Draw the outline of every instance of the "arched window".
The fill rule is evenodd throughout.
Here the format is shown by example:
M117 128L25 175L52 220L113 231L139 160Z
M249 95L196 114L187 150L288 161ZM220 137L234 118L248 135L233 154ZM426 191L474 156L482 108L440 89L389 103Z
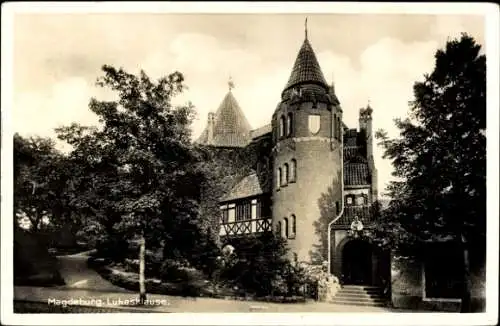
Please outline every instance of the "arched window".
M285 185L288 184L289 180L289 166L286 162L284 165L284 183Z
M279 138L283 137L284 135L284 130L285 118L283 116L280 118L279 125Z
M293 131L293 114L291 113L289 113L287 117L287 136L291 136Z
M296 180L296 160L294 159L291 160L290 169L290 182L295 182Z
M285 216L284 221L284 235L287 239L289 236L289 225L288 220Z
M295 215L291 215L291 234L293 237L296 233L296 219Z
M278 168L277 173L276 183L276 187L279 189L282 182L282 173L281 168Z
M276 226L276 231L277 235L281 235L282 231L282 228L281 221L278 221L277 225Z

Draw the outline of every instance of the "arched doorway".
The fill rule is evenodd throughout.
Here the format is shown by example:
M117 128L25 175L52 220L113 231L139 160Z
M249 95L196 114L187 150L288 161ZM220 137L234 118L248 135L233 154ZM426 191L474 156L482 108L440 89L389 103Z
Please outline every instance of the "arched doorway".
M373 280L372 279L372 248L370 242L357 239L347 242L345 245L342 252L342 277L344 284L365 285L371 285Z

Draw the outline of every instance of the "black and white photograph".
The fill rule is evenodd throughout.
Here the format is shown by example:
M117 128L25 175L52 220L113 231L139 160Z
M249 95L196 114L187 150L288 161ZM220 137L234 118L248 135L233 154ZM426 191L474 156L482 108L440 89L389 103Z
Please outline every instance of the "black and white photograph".
M16 325L47 324L277 324L449 325L496 324L498 320L498 134L499 6L492 4L262 2L50 3L2 4L2 239L2 323Z

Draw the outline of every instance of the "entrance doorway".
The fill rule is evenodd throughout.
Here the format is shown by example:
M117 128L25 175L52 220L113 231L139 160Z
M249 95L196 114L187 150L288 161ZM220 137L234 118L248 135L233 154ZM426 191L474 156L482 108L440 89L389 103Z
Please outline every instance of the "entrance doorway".
M345 244L342 254L342 276L344 284L361 285L372 285L372 245L366 241L360 240L351 240Z

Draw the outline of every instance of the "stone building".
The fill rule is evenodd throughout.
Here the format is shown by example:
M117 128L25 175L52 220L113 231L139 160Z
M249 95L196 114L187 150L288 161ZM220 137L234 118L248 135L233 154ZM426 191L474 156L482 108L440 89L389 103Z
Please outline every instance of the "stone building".
M397 255L382 251L370 241L370 234L375 220L378 195L377 174L373 154L373 110L369 104L359 110L359 126L351 129L343 121L343 110L336 94L333 82L328 84L324 76L306 32L306 36L299 50L288 81L284 87L269 124L252 129L232 92L232 82L217 111L209 113L206 127L196 142L219 149L241 151L250 147L259 148L259 153L251 160L249 172L239 180L220 200L221 219L218 233L225 243L246 235L276 232L286 239L293 259L317 265L328 262L329 272L338 277L343 285L360 286L366 289L384 289L392 292L391 300L396 307L429 307L456 310L460 301L455 290L457 283L436 272L436 264L444 260L419 258L412 263L402 262ZM360 297L354 292L354 300L359 303ZM456 265L441 266L437 270ZM353 298L348 292L345 299Z
M251 172L241 180L226 194L220 199L221 218L220 236L229 238L246 234L276 231L287 239L290 250L297 260L317 264L331 260L331 272L342 277L343 282L369 285L381 283L381 279L378 254L362 236L373 221L372 205L377 199L377 173L373 157L372 120L372 108L368 106L359 110L359 129L347 127L342 120L343 110L337 97L333 83L329 84L325 79L313 49L306 35L293 66L290 77L281 94L281 100L277 105L269 124L256 129L252 129L232 92L232 82L217 111L208 113L207 125L196 143L217 147L238 149L257 143L269 142L268 151L256 161ZM328 259L328 225L331 221L331 232L330 238L331 252Z

